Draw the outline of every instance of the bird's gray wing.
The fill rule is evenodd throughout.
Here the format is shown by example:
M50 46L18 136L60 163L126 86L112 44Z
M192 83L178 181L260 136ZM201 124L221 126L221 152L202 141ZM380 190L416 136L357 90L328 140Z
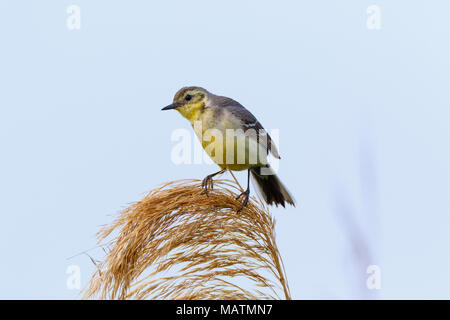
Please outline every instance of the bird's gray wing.
M271 152L274 157L279 159L281 158L278 152L278 150L275 144L268 133L254 115L238 102L230 98L224 97L216 97L217 99L216 103L220 106L228 111L241 120L242 128L245 132L250 129L254 129L256 133L257 142L262 144L266 146L267 152ZM266 135L266 142L262 139L260 139L260 135Z

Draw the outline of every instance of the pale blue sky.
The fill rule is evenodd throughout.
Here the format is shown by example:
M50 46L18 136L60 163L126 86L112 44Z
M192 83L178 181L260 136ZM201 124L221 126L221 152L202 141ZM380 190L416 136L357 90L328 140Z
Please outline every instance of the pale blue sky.
M0 194L2 229L0 236L0 298L78 298L77 291L66 288L66 268L71 264L80 266L83 286L95 268L87 256L68 257L95 246L95 232L121 209L164 181L186 178L202 178L216 169L210 165L174 165L170 160L172 130L190 127L176 112L160 112L180 86L200 85L215 93L233 97L251 110L267 129L280 129L280 177L297 199L298 207L272 210L277 220L277 238L294 298L450 298L450 147L450 86L449 3L442 1L187 1L19 1L0 1ZM374 293L365 288L366 266L374 263L381 268L382 289ZM73 3L81 7L81 30L66 29L67 7ZM367 6L380 5L381 30L366 29Z

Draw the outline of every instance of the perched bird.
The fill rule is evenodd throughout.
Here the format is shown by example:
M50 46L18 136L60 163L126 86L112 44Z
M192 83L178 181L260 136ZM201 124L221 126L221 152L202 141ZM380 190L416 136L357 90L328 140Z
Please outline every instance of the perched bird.
M248 202L250 193L250 173L266 203L285 206L285 202L295 206L294 201L292 197L267 163L267 156L270 151L274 157L280 159L277 149L272 140L260 123L246 108L236 101L230 98L215 95L200 87L182 87L174 96L172 103L161 110L168 110L175 109L191 123L203 147L210 157L223 169L204 178L202 184L208 194L208 185L213 188L213 176L223 173L227 169L237 171L248 170L247 189L239 195L236 199L244 196L242 204L238 211L242 210ZM244 144L239 144L238 137L246 139ZM230 130L235 133L234 137L229 135ZM204 136L212 136L208 141Z

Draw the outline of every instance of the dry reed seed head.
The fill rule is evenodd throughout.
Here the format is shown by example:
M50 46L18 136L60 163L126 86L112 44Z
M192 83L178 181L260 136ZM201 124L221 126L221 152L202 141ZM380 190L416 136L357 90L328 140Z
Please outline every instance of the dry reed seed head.
M110 248L105 257L98 265L98 270L94 273L83 298L117 299L270 299L283 297L290 300L290 294L282 261L275 242L274 229L275 222L267 208L261 201L251 198L246 207L237 214L241 202L235 199L240 190L234 182L227 180L215 180L215 188L206 195L198 180L184 180L167 183L149 192L143 199L123 210L115 221L98 232L99 242L107 242ZM117 236L107 241L114 231ZM246 283L246 289L236 283Z

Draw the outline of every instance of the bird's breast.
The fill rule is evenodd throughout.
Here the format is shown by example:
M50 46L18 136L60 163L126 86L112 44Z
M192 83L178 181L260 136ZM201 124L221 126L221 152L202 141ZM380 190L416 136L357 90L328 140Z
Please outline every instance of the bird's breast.
M261 163L261 157L257 154L258 150L258 146L256 140L248 137L243 140L243 143L238 142L239 137L245 136L242 130L241 121L231 114L224 112L219 114L211 110L205 110L201 117L199 117L197 121L192 123L195 132L201 143L203 148L213 161L223 168L228 168L232 170L243 170L253 166L259 166Z

